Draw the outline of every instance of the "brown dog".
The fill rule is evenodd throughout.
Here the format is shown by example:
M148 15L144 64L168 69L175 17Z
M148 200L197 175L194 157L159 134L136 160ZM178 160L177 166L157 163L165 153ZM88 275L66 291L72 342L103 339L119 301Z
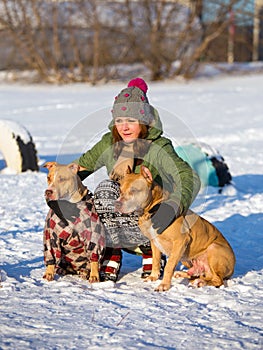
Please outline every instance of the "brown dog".
M48 162L44 165L49 171L47 176L48 188L45 192L46 201L51 208L47 216L44 232L44 257L46 268L45 273L43 277L49 281L53 280L56 272L61 274L72 273L79 274L84 278L89 278L90 282L99 282L99 262L103 255L105 247L105 239L103 226L93 208L91 195L88 190L82 183L77 174L78 170L78 165L73 163L68 165L62 165L55 162Z
M139 225L142 232L150 239L153 256L152 274L145 280L154 281L158 279L160 275L160 262L161 252L169 256L164 272L163 280L156 289L158 291L165 291L170 288L172 276L177 277L182 277L190 279L193 285L199 287L206 285L214 286L218 287L222 285L224 280L230 278L234 271L235 261L235 255L230 245L216 227L201 217L189 210L186 215L178 218L161 234L157 234L152 226L149 211L157 204L168 198L169 194L164 192L161 187L154 183L150 172L148 168L142 166L140 174L129 173L121 180L120 187L121 193L120 197L116 203L116 209L123 213L127 213L137 211L139 215ZM173 273L180 260L188 268L188 272L180 271Z

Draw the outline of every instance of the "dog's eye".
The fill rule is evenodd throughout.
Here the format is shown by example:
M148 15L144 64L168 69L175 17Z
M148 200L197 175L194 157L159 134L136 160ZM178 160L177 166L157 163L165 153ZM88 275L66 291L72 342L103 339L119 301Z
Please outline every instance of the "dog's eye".
M64 182L68 179L67 178L60 176L59 175L58 181L60 182Z
M137 188L131 188L130 190L130 194L134 195L140 192L141 191Z

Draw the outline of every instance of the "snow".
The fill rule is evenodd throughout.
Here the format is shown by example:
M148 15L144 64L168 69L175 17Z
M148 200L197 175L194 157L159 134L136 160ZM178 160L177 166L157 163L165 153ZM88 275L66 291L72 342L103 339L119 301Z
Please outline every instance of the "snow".
M237 261L234 275L225 286L217 289L212 287L189 288L184 280L173 278L171 290L163 293L154 292L154 287L159 282L145 283L140 279L141 257L125 254L120 278L115 285L108 282L93 285L72 276L58 278L51 283L41 279L44 271L43 259L42 234L47 208L43 196L46 185L46 173L42 167L40 173L0 174L1 195L0 200L0 268L1 272L0 305L0 349L9 349L132 349L263 349L262 313L263 309L263 242L262 238L263 216L263 155L262 151L263 129L263 110L262 106L263 74L252 74L239 76L217 76L212 79L200 79L186 83L180 83L171 81L149 84L149 101L159 109L166 134L177 144L188 139L207 143L223 155L233 177L233 186L226 187L221 195L216 188L206 188L201 191L192 208L219 228L233 247ZM50 160L58 160L65 163L72 161L94 143L106 130L114 97L125 85L118 82L94 87L84 84L63 86L4 84L0 85L0 103L1 119L9 119L22 123L32 136L37 148L40 163ZM85 182L91 190L106 176L103 170ZM4 167L4 161L0 158L0 167Z
M31 141L30 135L29 134L25 128L19 123L12 120L4 119L6 120L0 120L0 128L6 128L8 132L13 133L15 138L18 136L20 136L20 137L25 144L26 144Z

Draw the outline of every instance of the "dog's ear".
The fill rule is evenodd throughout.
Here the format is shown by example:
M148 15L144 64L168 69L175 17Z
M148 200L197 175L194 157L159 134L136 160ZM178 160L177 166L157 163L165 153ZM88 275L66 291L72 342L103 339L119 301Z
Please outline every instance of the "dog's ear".
M68 168L74 173L72 174L77 174L79 170L79 165L75 163L70 163L68 166Z
M141 175L149 182L152 183L153 181L152 175L150 171L147 167L143 166L141 166L140 171Z
M49 170L53 167L57 165L57 162L47 162L42 166L48 169Z

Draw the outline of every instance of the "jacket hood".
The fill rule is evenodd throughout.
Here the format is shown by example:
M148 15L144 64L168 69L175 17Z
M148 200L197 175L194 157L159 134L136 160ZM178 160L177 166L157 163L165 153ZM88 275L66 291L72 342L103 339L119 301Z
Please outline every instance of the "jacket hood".
M152 106L151 105L152 110L152 114L154 117L154 118L150 123L149 134L148 132L147 140L151 140L152 141L156 139L161 136L163 132L163 128L162 123L160 119L158 111ZM111 132L114 124L114 120L111 120L111 121L108 126Z

